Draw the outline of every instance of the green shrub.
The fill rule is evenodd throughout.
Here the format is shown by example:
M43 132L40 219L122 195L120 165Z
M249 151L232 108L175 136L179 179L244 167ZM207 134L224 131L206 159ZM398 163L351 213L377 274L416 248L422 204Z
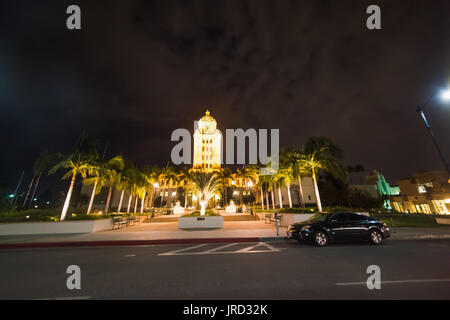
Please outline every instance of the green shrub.
M191 213L183 215L182 217L200 217L200 211L195 211ZM205 216L220 216L220 214L218 214L211 210L207 210L205 213Z

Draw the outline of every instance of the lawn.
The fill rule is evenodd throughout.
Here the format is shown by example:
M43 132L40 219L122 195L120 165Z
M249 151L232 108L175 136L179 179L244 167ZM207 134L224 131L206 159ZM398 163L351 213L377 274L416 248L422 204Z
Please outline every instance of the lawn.
M436 223L435 217L434 215L416 214L392 214L388 215L384 214L383 215L371 214L372 217L379 219L386 223L390 227L437 227L446 226Z
M59 221L61 213L61 209L31 209L27 210L13 211L4 212L0 212L0 223L28 222L46 222ZM110 218L106 215L101 215L95 214L87 215L84 213L71 213L66 216L66 221L81 220L90 220Z

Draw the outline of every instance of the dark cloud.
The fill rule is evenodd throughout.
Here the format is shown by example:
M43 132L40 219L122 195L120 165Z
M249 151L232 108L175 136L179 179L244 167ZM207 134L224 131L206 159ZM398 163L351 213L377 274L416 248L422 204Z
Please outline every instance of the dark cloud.
M448 0L426 1L377 1L382 9L382 31L370 32L365 27L365 10L372 1L262 1L77 1L82 9L83 27L81 31L68 31L65 27L67 1L12 1L0 3L0 119L3 155L0 164L7 179L14 180L22 169L29 171L33 160L42 149L68 150L83 129L108 144L110 153L121 152L138 163L165 163L171 154L170 132L179 127L191 128L208 106L222 128L281 128L281 145L299 147L310 135L328 135L341 145L349 164L361 163L367 168L376 168L394 180L415 171L440 168L439 159L414 108L436 88L450 83ZM450 150L450 109L436 104L428 112L446 155Z

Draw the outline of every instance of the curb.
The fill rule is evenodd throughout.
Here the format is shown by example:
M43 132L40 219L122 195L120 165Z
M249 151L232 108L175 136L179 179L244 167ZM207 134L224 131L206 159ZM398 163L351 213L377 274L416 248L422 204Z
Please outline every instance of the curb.
M287 237L280 236L276 237L267 237L215 238L198 238L176 239L141 240L115 240L93 241L54 242L8 243L0 244L0 249L16 249L39 248L54 248L77 247L97 247L120 246L143 246L156 245L179 244L192 244L215 243L227 243L260 242L279 242L288 241ZM450 239L450 234L424 234L420 235L400 236L397 237L393 236L388 239L388 241L415 240L443 240Z
M143 246L154 245L177 244L187 244L210 243L223 243L246 242L264 242L257 237L250 237L248 238L208 238L174 239L144 240L117 240L95 241L59 242L47 242L25 243L8 243L0 244L0 249L10 249L33 248L52 248L75 247L93 247L116 246Z

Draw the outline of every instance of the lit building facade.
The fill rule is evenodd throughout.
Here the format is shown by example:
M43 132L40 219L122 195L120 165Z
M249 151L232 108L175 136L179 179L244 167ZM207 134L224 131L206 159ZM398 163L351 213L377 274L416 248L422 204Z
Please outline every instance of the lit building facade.
M222 136L220 132L217 128L217 121L211 116L209 111L207 110L205 115L198 121L198 127L194 133L193 170L201 170L206 172L210 172L219 169L221 166L221 152Z
M427 171L429 172L415 173L410 177L405 179L399 180L398 184L400 188L400 195L390 197L393 203L394 209L399 212L434 214L432 213L443 214L450 214L450 181L448 173L444 171Z

